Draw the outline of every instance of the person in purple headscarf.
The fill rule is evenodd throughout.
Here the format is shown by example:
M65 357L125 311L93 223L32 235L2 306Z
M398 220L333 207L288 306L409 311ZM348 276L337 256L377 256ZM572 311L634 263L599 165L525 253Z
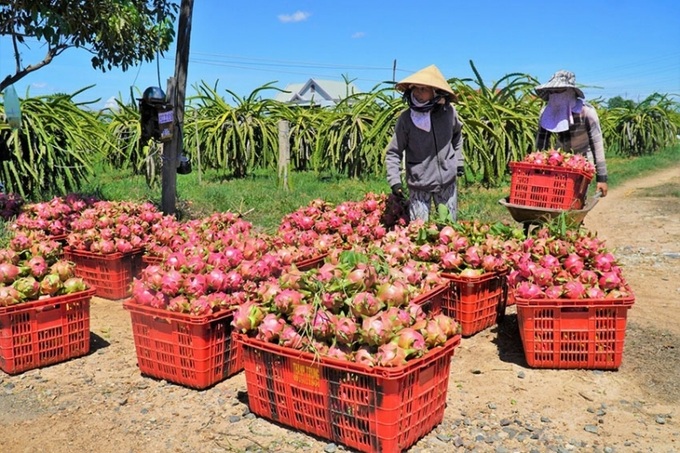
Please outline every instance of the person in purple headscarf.
M572 72L561 70L556 72L548 82L536 87L537 96L548 102L541 111L539 118L538 130L536 138L536 149L541 150L552 149L552 138L557 139L554 147L560 148L564 151L586 156L596 166L596 190L601 192L601 196L606 196L608 191L606 162L600 122L595 108L586 102L583 91L575 85L575 76Z

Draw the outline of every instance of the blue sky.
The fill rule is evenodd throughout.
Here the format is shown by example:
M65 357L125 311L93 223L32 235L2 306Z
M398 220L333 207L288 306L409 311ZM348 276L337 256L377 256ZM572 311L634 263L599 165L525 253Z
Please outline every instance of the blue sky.
M469 61L473 62L488 85L508 74L517 72L531 75L545 83L557 69L573 70L588 99L618 96L639 101L654 92L680 95L680 1L674 0L602 0L559 2L509 0L441 1L360 1L298 0L233 2L222 0L194 0L187 95L196 94L195 86L203 81L216 88L229 101L228 89L243 97L270 81L280 88L312 78L342 81L344 75L365 92L394 77L397 81L430 64L436 64L446 77L474 77ZM91 69L90 56L85 50L70 49L43 68L14 84L21 98L28 89L31 96L61 92L72 93L91 84L96 86L75 98L81 102L102 98L96 106L103 106L111 97L129 99L130 87L136 86L135 97L147 87L160 85L165 89L168 77L174 76L175 45L157 61L142 64L125 72L115 70L104 73ZM4 35L0 40L0 79L15 70L11 40ZM40 44L34 41L31 50L21 48L23 64L31 64L42 58ZM261 96L274 97L275 91L264 91Z

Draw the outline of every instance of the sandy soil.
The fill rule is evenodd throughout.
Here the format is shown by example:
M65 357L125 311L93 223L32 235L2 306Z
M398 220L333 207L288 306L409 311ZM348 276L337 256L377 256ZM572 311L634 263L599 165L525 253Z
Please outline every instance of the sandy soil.
M413 452L470 451L591 451L680 452L680 324L680 200L662 196L666 187L680 185L680 168L676 167L631 182L610 192L585 219L585 226L605 238L624 268L624 274L636 294L636 302L628 312L623 362L617 371L533 369L527 366L518 332L516 308L509 306L502 323L461 341L452 360L444 421L409 450ZM238 374L202 392L139 375L129 313L118 302L93 297L91 308L92 350L87 356L13 376L0 372L0 451L4 453L35 452L230 452L245 451L284 452L303 451L324 452L345 451L344 447L291 430L248 413L245 373Z

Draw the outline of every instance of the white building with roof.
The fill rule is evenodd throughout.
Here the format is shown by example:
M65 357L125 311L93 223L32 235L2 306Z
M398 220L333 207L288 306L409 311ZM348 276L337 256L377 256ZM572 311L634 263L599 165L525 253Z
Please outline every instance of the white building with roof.
M320 107L334 106L347 97L361 92L354 84L350 83L310 78L307 82L303 83L290 84L285 88L285 92L280 92L276 95L275 100L291 105L308 106L322 106Z

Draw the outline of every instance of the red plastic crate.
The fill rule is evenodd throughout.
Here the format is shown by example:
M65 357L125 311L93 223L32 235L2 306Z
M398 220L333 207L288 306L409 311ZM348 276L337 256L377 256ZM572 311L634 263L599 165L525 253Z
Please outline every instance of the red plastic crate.
M518 323L526 360L529 366L534 368L581 369L618 369L622 360L627 314L634 301L633 297L614 299L554 299L528 300L516 297Z
M163 258L159 256L148 255L144 254L141 259L142 261L143 266L153 265L157 265L162 263L163 262Z
M76 293L47 298L32 302L4 307L0 307L0 369L9 374L15 374L85 355L90 351L90 301L95 292L94 288Z
M131 296L131 284L134 277L138 277L143 266L142 261L143 248L127 253L99 254L81 250L77 250L67 247L64 251L64 258L75 263L75 274L83 279L96 290L95 296L115 300L121 299Z
M49 235L48 234L47 239L52 240L58 242L63 246L67 244L67 240L68 234L64 233L62 234L57 234Z
M294 263L298 270L303 272L309 270L321 267L324 263L325 258L328 254L327 253L307 259L295 261Z
M592 177L583 172L573 169L544 165L539 165L523 162L510 162L511 180L509 203L518 205L551 209L561 209L568 210L579 209L583 207L588 187Z
M443 304L447 293L451 291L450 286L450 282L440 285L421 295L413 299L413 302L420 305L425 313L436 314L441 313Z
M453 318L461 325L463 337L469 337L497 323L499 318L504 312L507 299L507 273L499 273L489 272L476 277L464 277L454 274L442 274L446 278L451 280L450 290L443 295L442 313Z
M205 389L243 370L243 361L240 343L236 342L232 335L232 327L233 311L227 310L204 316L196 316L143 306L128 300L122 304L131 314L132 328L139 369L144 375L196 389Z
M244 362L249 408L254 414L313 435L318 436L360 451L388 453L401 452L414 444L442 421L445 409L451 359L460 341L459 334L452 338L442 347L436 348L401 367L367 367L351 362L322 357L264 342L238 334L238 341L243 343Z

